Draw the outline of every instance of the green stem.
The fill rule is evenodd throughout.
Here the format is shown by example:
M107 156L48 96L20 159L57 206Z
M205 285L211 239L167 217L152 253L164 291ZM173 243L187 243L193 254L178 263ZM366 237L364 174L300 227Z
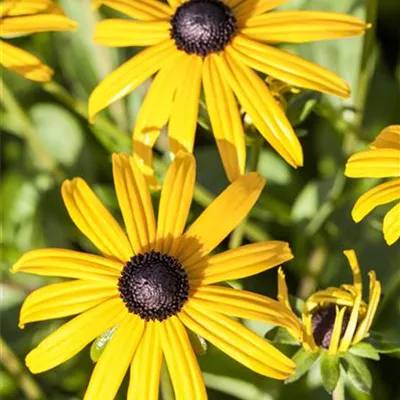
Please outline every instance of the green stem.
M37 384L25 369L22 364L1 336L0 338L0 362L9 372L15 379L19 387L25 395L27 399L31 400L35 400L44 399L45 397L39 386Z
M366 100L370 80L373 74L376 58L374 56L375 34L376 18L377 16L378 0L368 0L367 3L366 16L366 20L371 26L366 32L363 43L362 55L361 60L357 86L355 94L355 105L357 112L355 122L358 129L360 129L362 125Z
M229 248L235 248L239 247L242 243L246 232L246 227L248 223L248 217L245 217L243 221L239 225L233 232L230 238L229 244ZM251 149L250 171L257 171L261 152L263 142L259 137L252 142Z
M1 101L6 109L21 125L20 131L28 143L35 157L35 161L38 162L39 167L52 171L58 178L62 178L62 172L57 168L57 164L50 154L40 141L37 135L36 130L29 117L12 92L0 78L0 83Z
M332 400L345 400L345 393L344 380L341 375L338 381L336 387L332 393Z

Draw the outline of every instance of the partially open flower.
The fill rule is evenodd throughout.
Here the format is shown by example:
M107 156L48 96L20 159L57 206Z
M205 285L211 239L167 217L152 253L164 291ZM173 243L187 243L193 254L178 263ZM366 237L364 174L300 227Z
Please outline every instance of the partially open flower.
M305 350L312 352L327 350L329 355L345 352L352 346L363 340L367 336L376 312L381 292L381 286L373 270L369 272L370 285L369 290L369 300L367 304L362 298L362 287L361 274L355 252L350 249L343 252L347 258L353 273L353 284L344 284L339 287L330 287L312 294L304 303L302 314L302 332L301 342ZM288 298L288 293L284 273L280 267L278 279L278 300L291 310Z

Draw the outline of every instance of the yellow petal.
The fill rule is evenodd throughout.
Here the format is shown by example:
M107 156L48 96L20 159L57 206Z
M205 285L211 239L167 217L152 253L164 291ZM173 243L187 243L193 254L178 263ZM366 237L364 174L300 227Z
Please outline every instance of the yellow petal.
M32 373L38 373L43 372L55 367L68 360L84 348L88 344L107 330L120 322L127 313L127 311L120 298L109 300L98 305L79 315L56 330L45 339L34 349L26 356L26 364Z
M396 149L379 148L375 149L372 149L356 153L351 156L347 162L345 171L345 175L349 177L358 178L367 177L376 178L400 176L400 150Z
M195 303L197 308L205 311L208 310L230 316L260 321L284 327L291 331L296 333L295 337L300 337L301 329L299 321L295 315L283 305L276 301L266 297L246 291L216 286L207 286L197 288L190 300L191 304Z
M71 278L97 280L111 282L116 281L120 275L123 265L121 262L116 261L95 255L88 254L70 250L60 249L42 249L38 250L34 250L24 254L14 265L11 270L12 273L20 272L30 273L45 276L64 277Z
M232 40L232 46L236 51L230 51L234 56L248 66L280 80L294 86L311 89L347 98L350 93L347 83L341 78L332 72L311 62L307 61L302 58L274 47L268 46L251 39L246 38L245 36L239 35Z
M31 322L64 317L80 313L112 297L118 296L117 282L113 283L84 280L72 281L52 284L34 291L26 298L21 309L19 327L23 328L25 324Z
M71 218L75 224L88 239L106 256L115 258L124 263L132 257L133 252L130 244L125 234L117 222L108 211L82 178L76 178L64 181L62 188L62 194L65 205Z
M354 250L346 250L343 252L347 259L352 270L353 276L353 288L355 296L363 294L362 293L362 282L361 273L358 261L355 253Z
M50 0L5 0L0 3L0 17L11 17L25 15L30 15L35 14L42 13L51 14L49 13L58 14L63 14L62 10Z
M345 307L341 308L340 310L338 306L336 306L336 314L334 326L332 333L331 340L329 345L328 354L330 355L334 355L337 353L341 332L344 316L345 312L347 308Z
M370 271L368 275L370 280L369 297L369 302L367 311L365 316L363 320L359 325L355 335L352 343L355 344L357 343L367 336L369 330L376 312L377 307L380 299L381 293L381 287L380 282L376 280L376 276L374 271Z
M396 204L390 211L388 211L384 218L383 223L383 227L384 237L388 245L391 245L397 241L400 237L400 203Z
M145 325L145 330L134 357L131 368L127 400L158 400L160 375L162 360L162 352L160 339L157 327L158 322L148 321Z
M96 114L112 103L120 99L130 93L149 77L160 69L165 62L176 50L173 40L167 40L159 44L145 49L108 75L93 91L89 99L89 118L92 123Z
M216 198L197 219L183 235L179 252L179 258L185 267L189 267L200 258L211 251L243 220L257 200L263 188L265 183L258 173L249 173L235 181Z
M318 350L318 346L316 344L313 336L312 319L312 314L304 314L303 312L302 316L303 324L303 332L302 343L304 348L308 351L314 352Z
M186 331L184 327L177 317L173 316L158 325L162 348L165 359L170 375L175 394L176 400L206 400L207 396L201 372Z
M143 333L145 324L141 318L133 314L129 314L124 317L110 341L101 355L94 369L85 395L83 400L113 400L115 397L132 360Z
M153 161L153 153L152 149L159 135L161 130L168 122L171 112L173 100L177 85L181 77L175 73L182 58L180 53L177 52L170 57L170 62L167 62L156 75L148 91L139 111L133 133L133 154L147 180L151 186L157 186L154 176Z
M96 25L94 36L94 41L97 43L108 46L122 47L135 46L148 46L157 44L169 38L170 23L166 21L135 21L119 19L108 19L100 22Z
M175 158L168 170L165 178L161 195L158 214L157 231L157 247L160 252L175 256L176 250L179 243L179 239L185 227L192 200L196 174L196 166L194 157L190 154L185 152L180 152Z
M205 312L196 307L196 303L188 301L179 316L180 320L191 330L204 338L225 353L248 368L262 375L278 379L284 379L291 375L295 368L295 364L288 358L265 340L254 333L237 322L221 314L208 310Z
M285 278L285 275L281 266L278 269L278 295L277 297L280 303L282 303L287 309L292 310L291 306L289 302L289 298L288 291Z
M142 0L138 1L126 0L94 0L92 4L95 9L102 5L105 5L111 8L135 19L146 21L157 20L169 20L169 19L173 12L171 8L157 0Z
M227 80L237 97L239 102L250 116L255 126L276 151L293 167L297 167L303 165L303 157L301 145L283 111L272 96L265 83L255 72L242 63L243 62L234 55L237 53L232 51L230 46L227 46L224 56L216 57L220 69L225 75Z
M232 182L240 176L244 174L246 161L246 156L245 137L239 110L232 91L227 82L223 77L214 58L219 56L209 55L205 60L203 74L203 82L208 112L210 117L211 123L218 147L228 179Z
M234 8L234 14L238 21L241 27L249 18L254 17L281 5L289 1L287 0L244 0Z
M114 182L118 199L131 245L135 254L143 253L153 247L155 243L156 233L156 227L154 213L150 193L145 179L139 168L131 156L123 154L113 154L113 168Z
M400 199L400 179L396 179L379 185L371 189L362 195L357 201L353 208L352 213L352 217L355 222L359 222L376 207L393 201L399 199Z
M368 25L360 19L347 14L341 13L313 11L279 11L261 15L248 19L241 30L241 34L256 40L276 43L277 42L287 42L298 43L348 37L363 34Z
M0 21L0 31L2 36L13 34L23 34L43 32L54 31L59 31L74 30L78 27L77 23L62 15L46 14L38 14L40 15L25 16L21 16L10 18L5 18Z
M201 282L201 285L206 285L223 281L238 279L254 275L277 266L294 258L287 243L278 241L269 241L250 244L226 251L212 256L205 260L193 265L185 263L185 267L188 271L191 282L197 281ZM210 230L210 235L214 230ZM218 221L222 222L223 218Z
M382 130L382 131L371 145L371 147L376 148L384 148L400 150L400 125L392 125Z
M203 62L201 58L196 55L187 55L181 60L182 64L180 70L174 72L180 74L181 78L176 91L168 127L169 147L170 151L176 154L182 149L192 153L197 122L201 84L201 75Z
M50 80L53 74L53 70L44 64L36 57L29 53L3 41L0 41L0 63L1 65L14 71L28 79L39 82L46 82Z
M167 0L168 3L172 9L174 9L178 7L184 2L187 0Z
M223 2L231 8L233 8L237 6L237 5L243 1L244 0L223 0Z

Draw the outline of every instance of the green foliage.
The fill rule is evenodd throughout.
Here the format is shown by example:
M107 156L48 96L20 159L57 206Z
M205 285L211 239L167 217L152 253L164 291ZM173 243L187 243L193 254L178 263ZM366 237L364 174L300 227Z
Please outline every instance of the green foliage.
M347 353L344 358L348 365L347 370L347 376L351 383L359 390L369 395L372 385L372 377L370 372L364 360L351 354Z
M340 355L330 355L325 351L321 353L320 364L321 377L323 385L325 389L328 393L332 393L336 387L340 377Z
M296 369L294 374L290 377L285 380L285 383L290 383L294 382L303 376L312 366L316 362L320 355L319 352L307 352L304 348L300 348L295 354L292 358L296 365Z

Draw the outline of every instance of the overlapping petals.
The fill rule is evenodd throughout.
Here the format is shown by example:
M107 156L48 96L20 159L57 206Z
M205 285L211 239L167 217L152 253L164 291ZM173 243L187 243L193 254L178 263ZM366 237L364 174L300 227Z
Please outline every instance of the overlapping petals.
M379 178L400 177L400 125L393 125L384 129L370 146L370 149L353 154L346 163L345 175L354 178ZM394 179L394 180L383 183L369 190L358 199L352 211L352 217L357 223L361 220L377 206L391 202L400 199L400 179ZM391 245L399 239L400 235L400 208L398 203L387 214L384 219L383 230L386 242Z
M176 155L179 150L193 151L198 113L198 104L202 85L205 93L207 107L218 148L228 179L233 181L245 173L246 153L243 127L238 102L251 118L254 125L277 152L294 168L304 165L301 146L282 109L270 92L265 83L252 69L295 86L307 88L347 98L350 92L346 83L333 73L301 58L269 46L264 43L291 42L304 42L340 38L363 34L368 25L359 19L346 14L311 11L289 11L269 12L287 0L223 0L231 10L237 21L237 29L230 43L220 53L210 53L203 57L178 50L170 33L172 15L184 1L170 0L166 4L160 1L95 0L94 6L106 5L131 17L136 21L120 20L108 20L98 23L95 34L96 42L110 46L150 46L109 75L92 93L89 104L89 114L92 122L96 114L112 103L134 90L139 84L160 70L164 79L156 77L148 95L152 99L142 105L145 110L134 129L133 140L133 151L150 184L156 186L152 164L152 148L161 129L168 124L170 151ZM171 60L175 54L180 55L171 68ZM171 105L164 104L164 94ZM150 110L154 115L154 119L148 117ZM171 83L164 78L169 73Z
M70 31L76 29L77 24L66 17L61 9L50 0L22 0L18 1L12 0L1 1L0 8L0 37L7 38L16 35L55 31ZM37 57L2 40L0 42L0 64L5 67L14 71L28 79L39 82L45 82L50 80L53 74L53 70L40 61Z
M150 195L145 178L133 157L122 154L113 154L113 172L115 186L126 229L127 235L81 177L65 181L61 189L66 207L76 225L104 255L100 256L62 249L45 249L28 252L13 266L12 271L70 278L74 280L52 284L37 290L28 296L21 310L20 326L31 322L78 315L52 333L27 355L26 363L31 372L38 373L55 367L68 360L99 336L113 328L113 334L95 366L84 400L98 399L113 400L130 366L130 381L127 399L157 399L162 359L165 358L177 399L207 399L206 391L199 367L186 328L194 331L246 366L263 375L285 380L293 371L294 363L263 339L229 317L253 319L286 327L295 337L301 337L302 331L300 323L280 302L244 291L209 285L220 281L250 276L276 266L293 258L287 243L276 241L252 244L214 256L207 256L246 216L262 191L265 183L257 173L250 173L239 178L217 197L214 201L185 232L185 227L193 195L196 170L194 157L186 152L180 152L176 156L166 175L159 206L157 224ZM161 321L148 321L128 311L118 288L120 276L126 264L134 255L145 254L151 250L176 257L185 269L189 279L190 297L182 306L180 312Z

